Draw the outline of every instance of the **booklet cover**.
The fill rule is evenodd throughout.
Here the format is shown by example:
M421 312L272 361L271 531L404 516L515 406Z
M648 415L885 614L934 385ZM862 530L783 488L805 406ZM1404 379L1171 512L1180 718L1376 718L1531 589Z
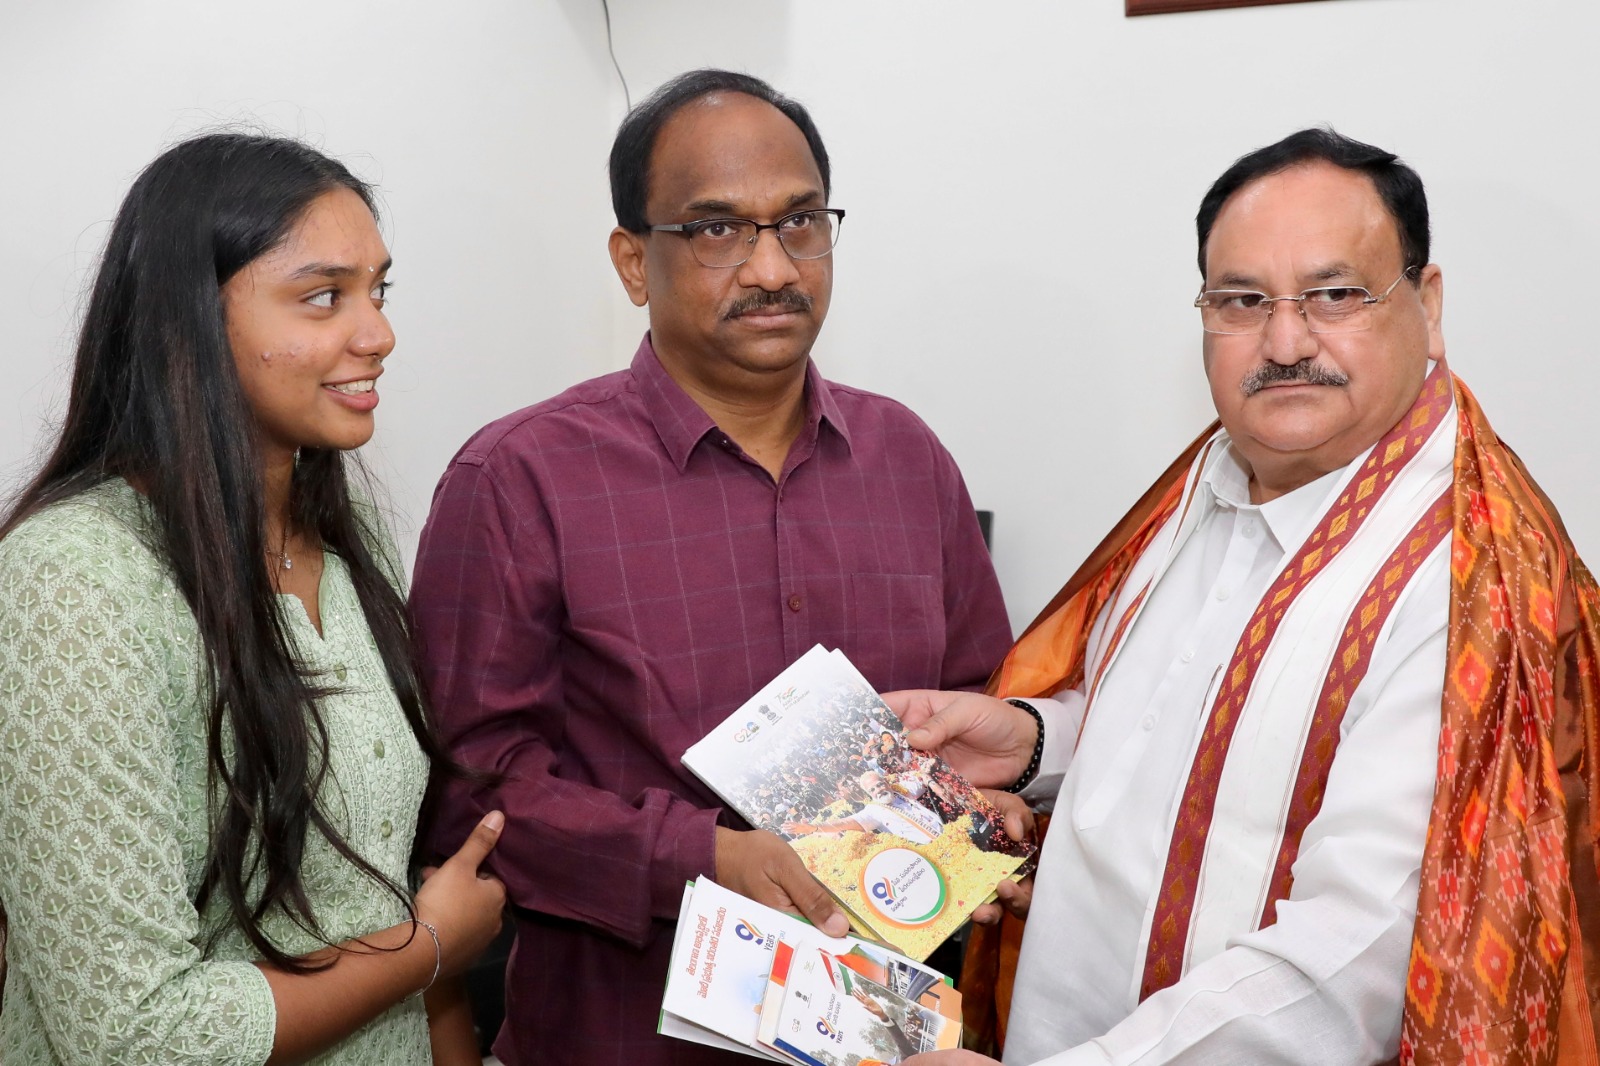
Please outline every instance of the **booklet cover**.
M710 998L716 965L707 973L704 987L700 985L705 938L693 903L697 882L688 882L683 896L662 1009L658 1018L657 1032L663 1035L771 1061L788 1061L759 1046L756 1041L743 1039L747 1029L759 1022L760 1000L752 1013L746 1010L745 997L725 995L721 986L715 1001ZM724 968L722 985L738 986L743 983L740 977L728 978L731 969ZM700 955L692 955L693 942L698 935L701 945ZM738 961L753 963L760 961L747 956Z
M880 947L851 937L830 938L796 916L761 905L702 877L686 887L658 1029L663 1034L765 1058L777 1058L759 1047L758 1028L774 953L782 943L819 944L856 972L959 1022L961 997L938 972Z
M813 647L684 755L682 762L757 828L769 829L788 840L814 875L840 901L862 933L920 961L967 920L1003 877L1014 876L1036 846L1007 838L998 809L941 759L908 747L899 720L841 653Z
M771 1046L797 1061L812 1066L890 1066L918 1053L960 1047L960 1024L862 976L825 948L811 943L787 951L776 961L768 988L775 988L779 1003Z

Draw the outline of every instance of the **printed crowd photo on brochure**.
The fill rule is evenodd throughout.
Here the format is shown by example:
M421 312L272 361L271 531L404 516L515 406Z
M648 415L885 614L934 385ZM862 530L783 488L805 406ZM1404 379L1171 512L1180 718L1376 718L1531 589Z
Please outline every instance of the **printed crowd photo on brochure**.
M908 747L898 719L841 653L815 646L684 755L684 763L757 828L770 830L789 842L813 874L836 897L860 932L921 960L964 923L1003 877L1016 877L1035 851L1033 843L1010 840L995 806L940 758Z

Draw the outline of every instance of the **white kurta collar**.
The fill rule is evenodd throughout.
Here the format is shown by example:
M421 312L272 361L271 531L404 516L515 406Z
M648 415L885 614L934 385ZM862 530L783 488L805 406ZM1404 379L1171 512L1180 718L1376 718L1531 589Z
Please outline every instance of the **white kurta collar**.
M1219 444L1201 476L1201 504L1208 511L1218 509L1235 511L1240 515L1256 515L1279 546L1287 550L1300 544L1327 508L1330 498L1346 480L1355 466L1367 458L1364 452L1347 465L1263 504L1251 503L1249 496L1249 473L1243 459L1223 431L1219 437Z

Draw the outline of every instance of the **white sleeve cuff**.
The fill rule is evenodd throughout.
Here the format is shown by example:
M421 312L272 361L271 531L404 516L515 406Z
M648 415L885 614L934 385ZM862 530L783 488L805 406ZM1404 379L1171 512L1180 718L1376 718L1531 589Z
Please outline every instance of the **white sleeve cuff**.
M1019 794L1033 806L1047 809L1052 806L1066 768L1070 764L1084 716L1084 700L1076 690L1068 690L1053 698L1030 698L1018 700L1038 710L1044 722L1044 745L1038 771L1033 780Z

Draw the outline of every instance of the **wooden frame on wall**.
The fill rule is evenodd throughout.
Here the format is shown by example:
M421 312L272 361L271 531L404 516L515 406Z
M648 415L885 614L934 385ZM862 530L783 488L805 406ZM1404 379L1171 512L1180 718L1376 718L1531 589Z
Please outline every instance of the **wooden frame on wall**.
M1308 0L1125 0L1125 16L1132 16L1205 10L1282 3L1308 2Z

